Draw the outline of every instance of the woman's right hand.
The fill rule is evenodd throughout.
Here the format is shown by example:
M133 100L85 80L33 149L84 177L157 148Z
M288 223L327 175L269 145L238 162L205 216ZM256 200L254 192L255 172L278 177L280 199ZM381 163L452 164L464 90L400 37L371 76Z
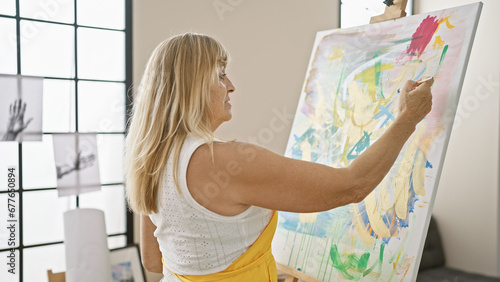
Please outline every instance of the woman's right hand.
M433 77L426 81L426 78L422 78L416 81L409 80L404 83L400 93L399 102L399 113L398 118L408 121L415 125L419 123L430 111L432 107L432 98L431 87L434 82ZM424 83L420 81L425 80Z

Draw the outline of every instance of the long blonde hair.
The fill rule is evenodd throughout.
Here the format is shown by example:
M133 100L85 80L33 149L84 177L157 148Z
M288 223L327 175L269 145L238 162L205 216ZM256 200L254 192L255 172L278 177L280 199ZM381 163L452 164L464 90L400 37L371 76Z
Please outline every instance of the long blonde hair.
M210 100L210 86L214 84L219 76L219 71L227 65L229 55L227 51L218 41L206 35L187 33L172 37L159 44L152 54L148 62L139 87L137 97L133 104L133 115L129 123L129 128L125 143L125 170L126 194L130 209L138 213L147 214L158 212L157 196L169 156L173 153L174 183L178 188L177 170L181 148L187 135L191 133L206 140L212 150L214 137L212 129L208 104Z

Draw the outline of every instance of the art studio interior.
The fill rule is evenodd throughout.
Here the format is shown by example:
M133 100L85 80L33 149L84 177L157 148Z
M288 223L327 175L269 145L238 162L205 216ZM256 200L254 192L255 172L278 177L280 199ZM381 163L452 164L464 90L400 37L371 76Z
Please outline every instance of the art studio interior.
M112 281L116 282L223 281L500 281L500 35L496 30L500 25L500 2L493 0L311 0L216 0L204 1L142 0L0 0L0 282Z

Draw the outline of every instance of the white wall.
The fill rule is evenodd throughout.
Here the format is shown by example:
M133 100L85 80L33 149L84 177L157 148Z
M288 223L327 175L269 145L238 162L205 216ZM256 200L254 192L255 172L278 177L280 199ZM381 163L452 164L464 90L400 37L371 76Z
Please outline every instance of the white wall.
M499 177L499 84L500 58L499 54L500 42L500 19L497 14L500 9L500 0L483 0L484 5L466 75L459 107L462 107L461 122L454 124L433 213L437 220L442 234L448 266L491 275L499 275ZM476 2L469 0L420 0L415 2L415 13L423 13ZM484 84L483 81L492 81Z
M222 137L247 141L252 137L260 139L260 144L278 153L284 153L293 118L270 126L270 122L277 118L274 111L294 114L302 87L316 31L337 28L339 0L213 0L209 1L177 0L135 0L133 8L133 56L134 80L137 84L151 51L163 40L175 34L190 31L209 34L221 41L231 53L232 61L227 72L236 87L236 91L231 97L233 112L233 119L218 130ZM214 5L225 5L231 10L218 14ZM135 239L139 239L137 219L135 223L136 228ZM151 277L151 281L158 281L159 276Z

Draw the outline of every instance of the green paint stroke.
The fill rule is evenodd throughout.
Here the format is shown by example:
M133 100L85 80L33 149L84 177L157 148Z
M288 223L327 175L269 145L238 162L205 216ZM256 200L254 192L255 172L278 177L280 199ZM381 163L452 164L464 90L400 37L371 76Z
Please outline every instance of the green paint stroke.
M446 46L443 49L443 51L441 55L437 70L436 69L436 74L438 74L442 65L442 61L443 62L448 49L448 45L444 45Z
M385 100L383 93L383 91L382 82L380 78L381 74L381 64L380 60L377 60L374 66L375 76L375 81L377 98L384 100ZM376 59L378 56L379 55L375 55L372 59Z
M343 64L341 72L338 83L336 91L336 98L340 92L341 86L344 79L344 76L346 68L346 64Z
M383 259L383 255L385 244L381 244L379 257L378 261L374 262L371 267L368 268L368 264L370 256L370 252L366 252L359 256L356 253L344 254L343 255L339 253L337 245L333 244L330 250L330 258L332 262L334 268L338 270L345 279L357 281L371 273L377 265L379 270L379 274L380 276Z

